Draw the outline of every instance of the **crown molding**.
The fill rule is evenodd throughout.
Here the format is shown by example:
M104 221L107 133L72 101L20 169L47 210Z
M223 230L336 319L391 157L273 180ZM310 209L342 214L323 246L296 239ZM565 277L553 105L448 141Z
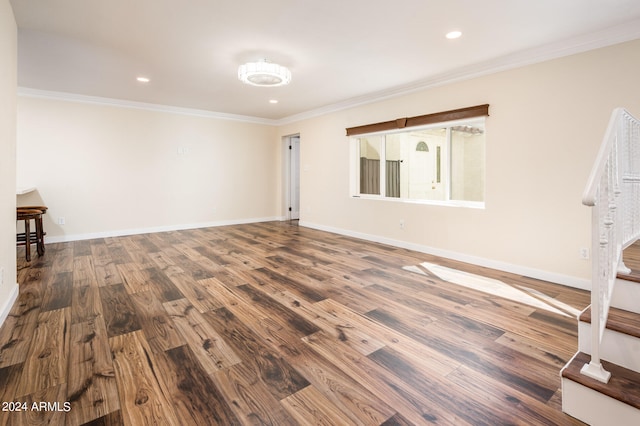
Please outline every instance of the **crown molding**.
M198 109L188 108L166 105L147 103L117 99L83 95L71 93L45 90L23 87L18 87L18 96L24 97L59 100L73 102L117 107L170 113L208 118L237 121L275 126L277 124L275 120L249 116L231 114Z
M546 61L589 51L633 40L640 39L640 18L617 26L506 55L490 60L474 64L404 85L351 98L332 104L279 119L270 119L173 106L91 96L21 87L18 88L18 96L63 100L67 101L155 111L194 116L276 126L285 125L312 118L425 90L432 88Z
M349 99L320 108L286 117L276 121L276 125L284 125L359 106L373 103L437 87L538 63L573 55L630 41L640 39L640 18L614 27L570 38L557 42L517 52L457 69L407 84Z

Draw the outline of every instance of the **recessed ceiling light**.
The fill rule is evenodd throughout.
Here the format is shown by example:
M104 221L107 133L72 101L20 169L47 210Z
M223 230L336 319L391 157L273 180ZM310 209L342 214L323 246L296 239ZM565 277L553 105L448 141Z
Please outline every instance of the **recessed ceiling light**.
M271 99L270 101L269 99L269 103L273 104L277 104L278 102L279 101L275 99Z
M141 76L136 78L137 81L142 83L146 83L150 82L150 80L149 78Z
M454 39L459 38L462 34L461 32L456 30L457 31L452 31L446 34L446 38L449 39Z

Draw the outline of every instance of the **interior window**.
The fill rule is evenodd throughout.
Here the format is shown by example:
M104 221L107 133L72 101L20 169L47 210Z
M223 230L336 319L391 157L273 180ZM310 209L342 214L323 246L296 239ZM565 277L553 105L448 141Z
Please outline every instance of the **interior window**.
M415 201L450 201L476 203L484 203L485 165L485 142L484 117L460 122L437 124L419 128L415 127L408 131L393 131L362 136L353 139L357 143L359 191L356 195L374 195L382 198L403 199Z

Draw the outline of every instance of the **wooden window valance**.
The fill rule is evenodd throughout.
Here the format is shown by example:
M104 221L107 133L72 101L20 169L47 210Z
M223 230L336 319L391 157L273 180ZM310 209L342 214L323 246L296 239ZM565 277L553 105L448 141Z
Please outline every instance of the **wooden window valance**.
M346 129L347 136L393 130L406 128L456 120L479 117L488 115L489 104L475 106L413 117L405 118L353 127Z

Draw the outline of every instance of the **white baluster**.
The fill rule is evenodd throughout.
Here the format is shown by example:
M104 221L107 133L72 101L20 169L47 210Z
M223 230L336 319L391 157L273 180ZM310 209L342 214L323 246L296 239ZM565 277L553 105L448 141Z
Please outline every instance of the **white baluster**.
M619 271L630 272L622 262L622 250L640 238L640 122L620 107L613 112L583 197L583 204L592 207L592 250L594 254L592 266L592 284L591 299L592 323L591 362L583 367L582 373L603 382L607 383L611 375L602 366L600 358L600 346L606 323L614 284Z

